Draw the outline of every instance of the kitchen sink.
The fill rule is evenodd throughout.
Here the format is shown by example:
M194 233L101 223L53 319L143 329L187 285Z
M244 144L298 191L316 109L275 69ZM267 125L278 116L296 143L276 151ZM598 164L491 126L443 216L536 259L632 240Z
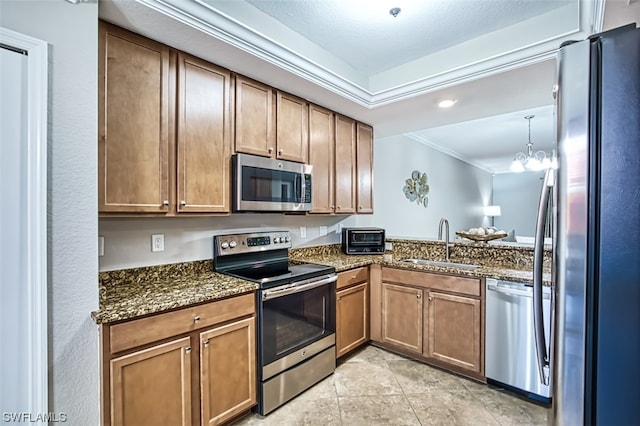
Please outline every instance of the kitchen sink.
M467 270L472 270L480 268L482 266L477 265L461 263L450 262L442 261L436 261L424 259L409 258L407 259L403 259L400 261L404 262L416 264L421 265L433 266L442 267L450 267Z

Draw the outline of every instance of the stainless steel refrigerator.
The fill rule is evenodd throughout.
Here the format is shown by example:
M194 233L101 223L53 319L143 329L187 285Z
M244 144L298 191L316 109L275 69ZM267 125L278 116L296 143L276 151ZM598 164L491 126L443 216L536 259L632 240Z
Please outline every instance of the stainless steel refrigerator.
M544 207L552 204L555 218L554 243L552 325L551 336L545 336L542 327L542 311L541 262L536 262L534 277L534 319L540 371L543 380L550 380L552 391L552 411L549 422L558 425L640 425L640 30L630 25L593 36L584 41L564 44L560 49L558 61L557 114L558 170L547 174L538 215L537 244L533 254L541 260L542 252L541 239L546 216ZM555 201L547 204L547 197Z

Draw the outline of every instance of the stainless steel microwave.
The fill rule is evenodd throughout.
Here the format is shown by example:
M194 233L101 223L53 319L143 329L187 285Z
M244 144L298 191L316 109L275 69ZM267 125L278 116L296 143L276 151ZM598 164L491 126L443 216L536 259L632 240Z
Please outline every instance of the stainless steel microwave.
M312 206L311 181L311 174L312 166L304 164L281 160L267 158L246 154L235 154L232 159L233 181L233 212L301 212L310 211Z
M342 249L345 254L383 254L385 250L385 230L380 228L342 228Z

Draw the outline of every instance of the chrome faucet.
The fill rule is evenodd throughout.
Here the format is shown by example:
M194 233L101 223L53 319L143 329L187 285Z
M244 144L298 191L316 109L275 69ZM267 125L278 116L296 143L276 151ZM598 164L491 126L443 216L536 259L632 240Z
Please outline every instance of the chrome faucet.
M447 219L445 218L441 218L439 223L438 230L438 240L442 240L442 233L443 223L445 226L445 259L448 263L449 261L450 254L449 249L450 245L449 240L449 224Z

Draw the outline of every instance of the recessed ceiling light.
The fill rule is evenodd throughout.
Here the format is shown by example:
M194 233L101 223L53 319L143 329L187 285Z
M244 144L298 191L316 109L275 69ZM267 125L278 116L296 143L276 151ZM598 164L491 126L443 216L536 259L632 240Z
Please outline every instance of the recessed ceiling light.
M456 104L457 103L457 99L442 99L444 100L440 100L437 105L441 108L449 108Z

